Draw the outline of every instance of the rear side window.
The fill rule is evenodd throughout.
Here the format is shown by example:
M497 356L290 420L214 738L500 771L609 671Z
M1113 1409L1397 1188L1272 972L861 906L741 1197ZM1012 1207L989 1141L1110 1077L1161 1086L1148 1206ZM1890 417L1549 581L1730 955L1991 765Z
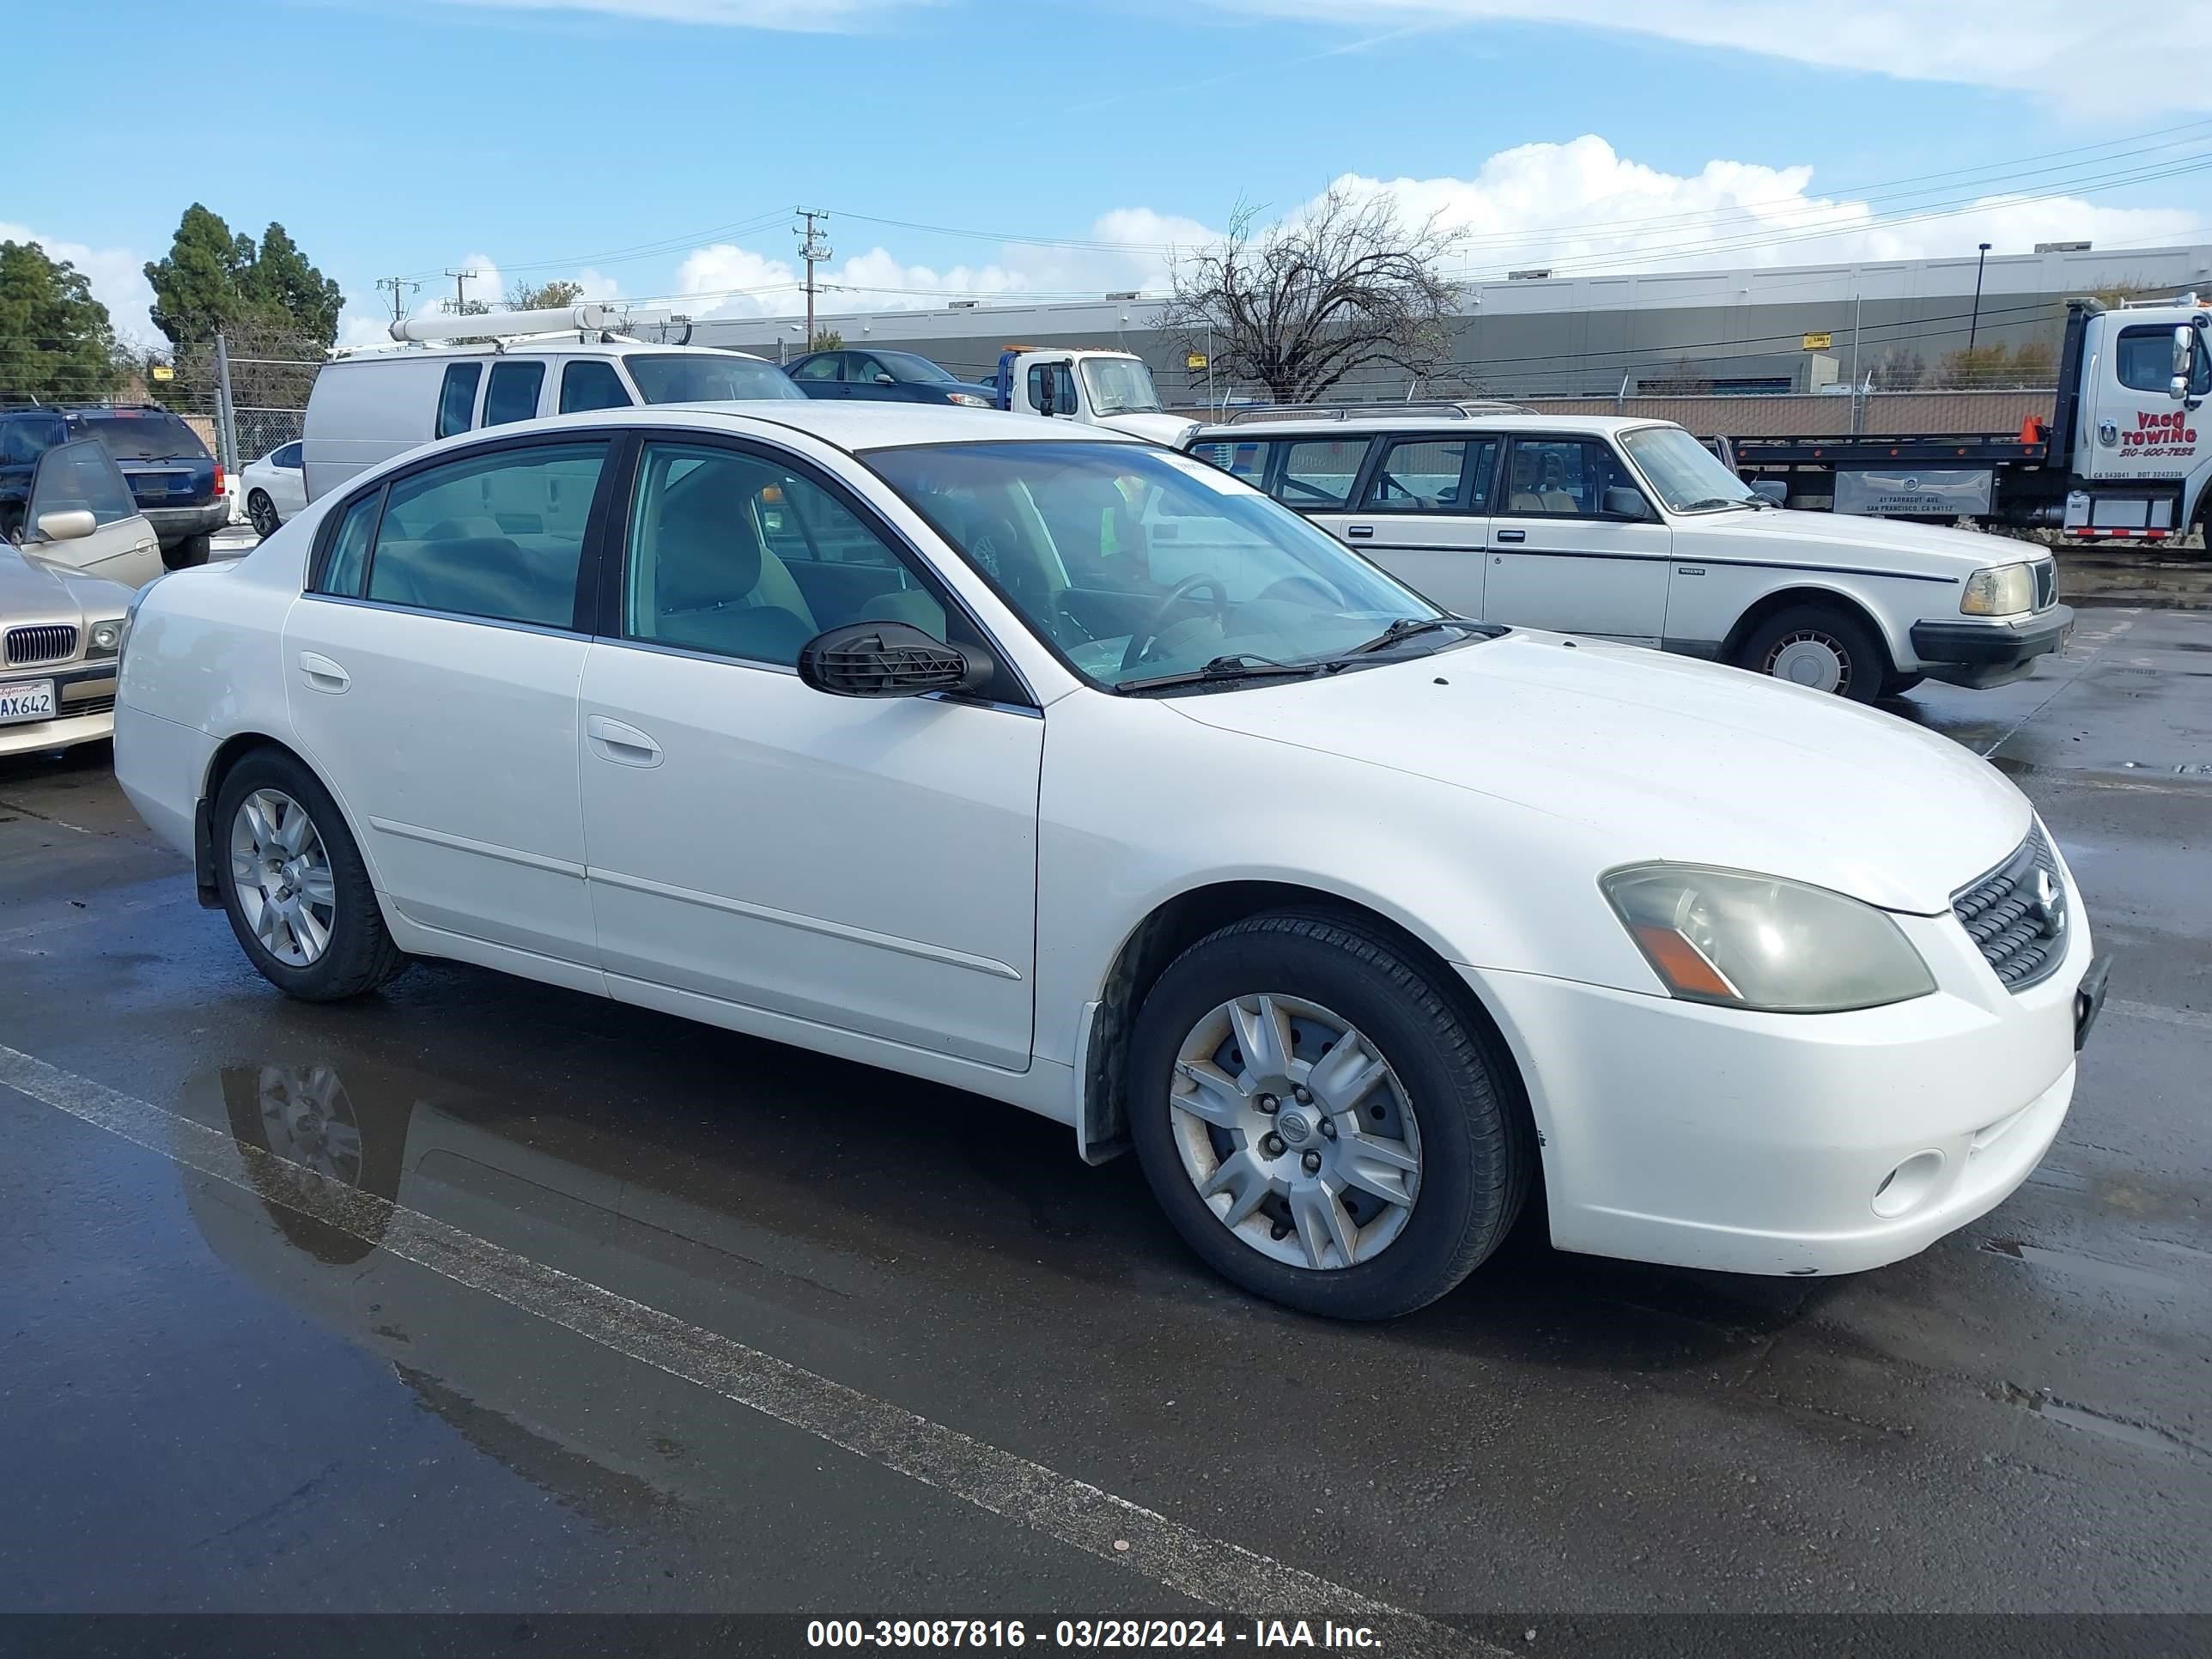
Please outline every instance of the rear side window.
M379 489L353 503L345 511L331 541L319 580L313 584L314 591L337 596L360 597L371 542L386 494Z
M841 358L838 353L823 353L806 359L791 368L789 374L793 380L832 382L840 379Z
M447 613L560 628L574 626L577 580L590 507L608 449L605 441L538 445L468 457L392 482L370 555L367 592L370 599Z
M190 426L176 415L167 413L119 413L76 417L80 435L96 438L118 460L206 459L207 448Z
M302 445L297 441L282 447L273 453L270 458L271 465L281 469L297 470L302 467Z
M562 368L558 404L560 413L630 406L632 399L612 365L597 359L580 359L568 362Z
M511 361L499 362L493 368L485 398L483 424L486 428L535 417L546 367L542 361Z
M1287 505L1299 508L1340 507L1346 506L1369 447L1368 439L1331 439L1292 441L1289 446L1276 494Z
M66 435L61 421L51 418L17 418L0 421L0 465L16 466L31 465L49 448L64 441Z
M1496 449L1496 440L1458 439L1404 439L1389 443L1366 491L1361 510L1370 512L1480 512L1488 510L1488 483Z
M475 398L482 371L480 362L450 364L446 370L441 387L434 435L441 438L469 430L472 427Z
M1193 456L1257 488L1263 488L1266 467L1273 446L1243 440L1211 441L1194 445L1189 452Z

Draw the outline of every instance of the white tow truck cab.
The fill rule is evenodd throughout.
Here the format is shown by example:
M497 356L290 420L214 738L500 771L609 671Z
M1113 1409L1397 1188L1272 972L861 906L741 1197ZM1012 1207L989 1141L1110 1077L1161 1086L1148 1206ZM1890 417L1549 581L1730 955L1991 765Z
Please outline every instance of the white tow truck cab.
M623 313L597 304L548 309L404 319L392 325L392 345L363 349L333 359L319 370L306 410L302 454L306 499L312 502L370 466L422 444L475 429L560 413L647 404L793 399L804 397L778 367L754 356L723 349L643 342L623 331L644 323L670 320L662 313Z
M1116 349L1009 345L1001 351L995 379L998 407L1015 412L1029 412L1117 429L1172 447L1179 447L1200 423L1164 411L1148 367L1136 355Z

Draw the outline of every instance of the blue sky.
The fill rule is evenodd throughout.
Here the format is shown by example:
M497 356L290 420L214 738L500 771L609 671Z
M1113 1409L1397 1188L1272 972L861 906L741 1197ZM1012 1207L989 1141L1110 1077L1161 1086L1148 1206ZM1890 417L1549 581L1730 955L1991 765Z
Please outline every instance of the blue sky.
M248 0L185 9L149 0L18 8L9 26L13 64L99 65L94 112L24 125L0 194L0 236L34 236L88 269L126 333L149 334L137 264L162 252L183 206L198 198L249 234L278 219L348 293L349 335L365 338L383 304L374 279L397 272L426 279L417 307L451 289L436 273L465 261L512 277L583 276L594 294L710 310L793 310L793 205L827 207L842 309L978 295L1070 296L1164 283L1166 249L1204 239L1243 202L1285 214L1344 175L1468 228L1470 275L1547 261L1669 269L2027 246L2033 239L2089 234L2104 245L2211 238L2212 88L2203 69L2212 4L2168 5L2128 27L2195 42L2161 84L2098 36L2099 10L2072 1L1813 3L1767 0ZM2084 81L2083 64L2129 64L2124 85Z

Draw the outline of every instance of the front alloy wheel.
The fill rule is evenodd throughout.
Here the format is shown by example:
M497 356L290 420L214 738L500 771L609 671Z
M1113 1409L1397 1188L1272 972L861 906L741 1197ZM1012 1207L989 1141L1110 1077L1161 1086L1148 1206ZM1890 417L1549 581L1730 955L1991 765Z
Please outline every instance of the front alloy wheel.
M263 787L245 797L233 816L230 836L231 866L239 908L252 934L276 961L295 969L313 966L327 949L337 917L337 893L330 859L322 839L307 811L294 798L274 787Z
M1169 1103L1177 1152L1193 1186L1222 1224L1259 1253L1293 1267L1334 1271L1374 1259L1399 1238L1419 1197L1421 1162L1419 1128L1407 1090L1370 1041L1345 1018L1317 1004L1285 994L1255 994L1221 1003L1197 1023L1180 1046Z

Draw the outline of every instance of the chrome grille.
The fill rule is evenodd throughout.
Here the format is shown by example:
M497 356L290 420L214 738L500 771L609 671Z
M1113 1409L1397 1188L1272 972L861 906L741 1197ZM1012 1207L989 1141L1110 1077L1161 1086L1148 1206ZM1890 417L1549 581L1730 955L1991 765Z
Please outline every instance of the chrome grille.
M111 694L64 702L58 706L57 718L69 718L110 712L115 708L116 697Z
M2057 583L2055 562L2045 561L2033 565L2035 589L2035 609L2039 611L2047 608L2055 603L2057 599Z
M9 629L5 636L5 660L9 667L33 665L66 661L76 653L78 629L71 624L18 626Z
M2040 981L2056 969L2064 955L2068 918L2066 896L2055 855L2039 823L2009 858L1995 870L1953 896L1953 912L2005 988L2014 993Z

